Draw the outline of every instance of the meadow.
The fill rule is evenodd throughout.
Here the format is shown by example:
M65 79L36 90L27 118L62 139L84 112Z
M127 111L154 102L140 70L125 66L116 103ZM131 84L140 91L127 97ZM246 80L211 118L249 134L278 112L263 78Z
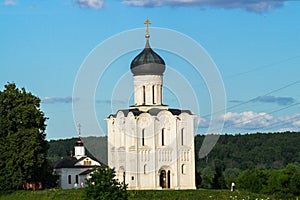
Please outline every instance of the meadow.
M128 191L129 195L129 199L143 199L149 199L156 200L154 199L165 200L170 200L168 199L177 200L191 200L195 199L212 200L274 200L277 199L269 195L256 194L243 191L239 191L231 192L228 190L216 190L201 189L197 190L172 190L150 191L146 190L138 191ZM57 189L47 189L49 190L33 191L25 191L21 190L10 193L2 193L0 196L0 200L80 200L84 199L84 190L80 189L71 189L67 190Z

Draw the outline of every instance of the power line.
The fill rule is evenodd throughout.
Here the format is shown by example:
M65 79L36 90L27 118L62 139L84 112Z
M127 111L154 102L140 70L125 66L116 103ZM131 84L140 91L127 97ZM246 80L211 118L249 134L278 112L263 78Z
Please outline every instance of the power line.
M264 94L251 99L246 101L229 107L215 112L211 114L204 115L203 117L205 118L211 116L215 114L222 113L227 110L235 108L248 103L252 102L258 98L259 97L265 97L269 95L284 89L294 85L300 83L300 80L296 80L298 81L295 81L284 86L276 89Z
M263 115L256 116L252 118L250 118L246 120L235 123L229 124L223 127L224 128L222 129L227 128L233 127L239 124L244 124L242 123L250 122L256 119L262 118L264 116L268 114L272 114L286 109L299 105L300 105L300 102L298 102L282 108L274 110L268 113L265 112Z
M300 115L297 115L293 117L286 121L282 121L273 123L269 125L267 126L269 127L261 127L259 128L266 129L272 129L277 128L281 126L282 127L291 123L294 122L299 119L300 121Z
M234 74L230 76L227 77L229 78L235 77L239 76L249 73L260 70L262 69L271 67L275 65L279 64L295 59L300 58L300 55L299 55L292 57L281 60L279 60L279 61L264 65L251 69L247 71L242 72Z

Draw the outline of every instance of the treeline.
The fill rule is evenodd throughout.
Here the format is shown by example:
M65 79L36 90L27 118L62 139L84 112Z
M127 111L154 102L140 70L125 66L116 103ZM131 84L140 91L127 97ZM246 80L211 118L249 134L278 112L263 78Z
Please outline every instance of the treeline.
M300 133L296 132L284 132L280 133L264 133L248 134L228 135L230 134L221 135L218 141L210 153L205 157L201 159L198 158L198 153L205 137L205 135L195 135L196 169L202 169L206 167L213 167L218 164L223 170L228 169L236 169L243 170L251 168L256 168L267 169L271 168L278 169L284 168L287 164L291 163L300 162ZM71 138L69 139L49 140L48 160L54 162L64 157L74 154L74 146L78 138ZM91 155L88 150L92 150L92 154L95 156L94 149L90 149L88 148L102 149L96 157L100 157L103 161L107 161L107 137L89 137L84 139L85 146L87 147L87 155Z
M257 133L255 134L221 135L218 141L210 153L204 158L198 160L198 154L196 153L197 168L202 168L208 166L214 166L216 161L217 162L222 165L222 168L237 168L242 170L250 168L272 168L279 169L285 167L288 163L300 162L300 133L296 132L284 132L280 133ZM200 152L199 151L205 136L203 135L197 135L195 138L195 152Z
M279 197L284 199L300 195L300 133L296 132L285 132L283 133L273 133L263 134L263 133L236 135L221 135L218 141L210 153L205 158L198 159L198 153L205 137L200 135L195 136L196 166L196 179L197 187L211 189L229 189L231 182L236 182L236 189L243 189L251 192L269 194L274 194Z
M52 163L54 163L62 158L69 156L71 156L74 152L74 146L78 138L69 138L71 139L67 139L51 140L49 142L49 147L47 156L48 160Z

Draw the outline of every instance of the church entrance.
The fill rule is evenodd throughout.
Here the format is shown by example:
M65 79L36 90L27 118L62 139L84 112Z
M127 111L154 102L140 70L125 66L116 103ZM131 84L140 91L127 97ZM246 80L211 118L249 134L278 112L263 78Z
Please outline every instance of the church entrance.
M167 170L161 170L160 175L160 186L164 189L169 189L170 187L170 170L166 171Z

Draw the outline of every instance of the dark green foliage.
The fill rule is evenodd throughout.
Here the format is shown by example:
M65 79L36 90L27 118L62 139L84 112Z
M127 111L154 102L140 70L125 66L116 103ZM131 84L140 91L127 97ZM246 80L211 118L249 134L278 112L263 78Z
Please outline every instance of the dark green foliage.
M263 192L267 185L268 176L268 172L265 170L253 169L249 169L242 172L237 179L237 188L244 189L251 192L258 193Z
M296 132L286 132L282 133L275 133L263 134L261 133L240 135L222 135L213 149L205 158L201 159L196 158L205 136L195 135L196 168L199 174L196 174L197 181L197 186L204 188L229 188L232 181L236 182L236 188L245 190L257 193L274 194L279 198L290 198L300 195L300 171L297 164L289 164L299 162L300 154L300 133ZM224 187L224 178L226 183Z
M15 84L6 84L4 91L0 91L0 190L15 190L20 188L23 183L33 181L44 181L44 178L48 172L46 156L47 154L48 144L46 140L45 141L46 118L40 108L40 99L28 92L23 87L21 90L17 88Z
M300 192L300 166L295 164L289 164L283 169L251 169L243 171L237 178L237 188L246 190L252 192L258 193L273 194L280 198L291 198L295 196L299 196Z
M204 159L198 159L198 153L205 136L199 135L195 136L195 141L196 163L198 169L204 168L207 166L214 166L215 159L221 160L225 169L230 168L237 168L243 170L251 168L262 168L266 169L271 168L277 169L284 168L288 163L300 162L300 133L294 132L286 132L282 133L272 133L264 134L262 133L238 135L221 135L217 143L209 154Z
M62 158L69 156L72 154L74 154L74 146L78 138L73 138L69 139L49 140L49 147L47 156L48 160L52 162L53 164Z
M207 167L203 169L202 169L200 173L201 175L201 183L200 187L203 188L208 189L212 189L213 187L213 180L215 172L215 170L211 167Z
M212 188L215 189L227 189L228 187L227 188L225 177L223 172L221 168L216 168L215 171L215 175L214 173Z
M230 188L232 182L236 182L235 181L241 172L241 170L237 168L227 168L226 170L225 168L224 174L226 182L227 188Z
M119 183L115 178L115 170L103 165L97 168L96 168L91 177L87 182L87 186L85 189L86 195L86 199L100 200L104 200L108 199L113 200L128 199L128 195L126 189L127 186L123 183Z
M300 166L298 165L292 164L288 164L286 168L278 170L270 170L270 173L268 181L268 187L266 192L272 194L277 194L278 196L285 197L292 195L299 196L300 192Z

